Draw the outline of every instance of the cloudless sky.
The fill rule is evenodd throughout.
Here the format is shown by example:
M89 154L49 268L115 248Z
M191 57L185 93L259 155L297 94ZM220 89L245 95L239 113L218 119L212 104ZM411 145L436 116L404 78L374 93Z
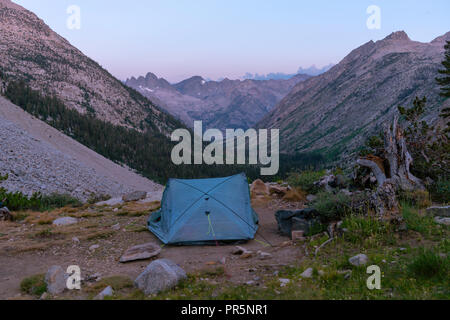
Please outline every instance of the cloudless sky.
M405 30L412 40L428 42L450 30L450 0L341 0L164 0L13 0L41 17L54 30L121 80L133 76L144 75L150 71L173 82L195 75L213 79L225 77L232 79L241 78L246 72L263 74L274 72L295 73L299 67L320 66L338 62L352 50L370 40L379 40L394 31ZM369 30L365 24L369 16L366 12L369 5L378 5L381 10L381 30ZM78 5L81 10L81 30L70 30L66 24L69 15L66 11L69 5Z

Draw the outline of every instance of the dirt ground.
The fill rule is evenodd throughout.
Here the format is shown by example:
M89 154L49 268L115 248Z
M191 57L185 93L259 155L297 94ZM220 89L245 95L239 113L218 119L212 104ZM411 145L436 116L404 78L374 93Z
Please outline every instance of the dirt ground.
M0 222L0 299L23 297L20 291L20 283L23 278L38 274L44 274L51 265L59 265L66 269L69 265L80 265L83 279L88 279L96 274L102 277L125 275L134 280L152 260L145 260L120 264L119 259L126 249L135 245L151 242L163 245L153 234L146 229L146 222L150 210L155 210L160 203L130 203L125 205L73 208L65 208L46 213L29 212L15 214L22 215L23 220L14 222ZM190 246L162 246L162 250L158 258L168 258L179 264L188 273L206 270L223 266L228 280L234 283L244 283L254 279L261 273L273 272L285 265L294 264L302 258L302 250L291 243L289 238L281 236L277 233L277 225L274 214L279 209L293 209L302 207L303 203L288 203L278 200L254 203L254 208L260 219L260 227L254 240L239 245L255 253L260 250L272 254L269 258L262 260L255 254L245 260L231 253L236 245ZM79 218L80 222L74 225L58 227L51 225L52 220L61 216L71 216ZM92 245L98 245L98 249L91 249ZM222 265L224 257L226 265Z

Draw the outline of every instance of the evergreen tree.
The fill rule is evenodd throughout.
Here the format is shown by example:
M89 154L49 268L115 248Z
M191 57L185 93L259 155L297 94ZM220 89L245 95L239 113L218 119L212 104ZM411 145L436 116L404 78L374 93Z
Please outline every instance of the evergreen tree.
M441 86L441 91L440 95L446 98L450 98L450 41L446 41L446 45L444 46L445 50L445 59L441 62L444 68L437 71L443 76L439 78L436 78L437 83ZM450 107L447 107L442 110L441 115L444 119L450 118ZM448 122L446 127L450 127L450 122ZM450 129L448 128L445 130L447 131Z

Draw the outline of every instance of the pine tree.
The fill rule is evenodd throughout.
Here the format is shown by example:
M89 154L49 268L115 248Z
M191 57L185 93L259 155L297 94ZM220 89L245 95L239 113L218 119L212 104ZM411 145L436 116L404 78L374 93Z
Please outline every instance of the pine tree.
M440 95L446 98L450 98L450 41L446 41L446 45L444 46L445 50L445 58L442 62L443 67L445 68L437 71L443 76L439 78L436 78L437 83L441 86L441 91ZM450 108L446 106L441 113L441 117L445 119L450 119ZM450 126L450 122L448 122L446 126Z

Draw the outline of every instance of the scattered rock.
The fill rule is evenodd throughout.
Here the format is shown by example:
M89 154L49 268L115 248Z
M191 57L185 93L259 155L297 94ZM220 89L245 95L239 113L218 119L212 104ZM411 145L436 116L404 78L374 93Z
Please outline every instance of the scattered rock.
M434 215L432 216L446 217L450 217L450 205L446 206L436 206L430 207L426 209L427 214Z
M338 274L342 274L344 275L344 279L346 279L346 280L350 278L352 273L352 270L343 270L341 271L337 271Z
M86 278L86 281L91 282L96 282L101 280L101 274L97 272L97 273L91 275Z
M145 199L147 196L147 192L143 191L137 191L130 193L123 196L122 199L125 202L137 201Z
M123 263L132 261L149 259L156 256L161 252L161 247L153 243L147 243L145 244L137 245L127 249L120 259L120 262Z
M290 283L290 280L289 279L279 278L280 286L283 287Z
M45 282L47 285L47 292L53 295L56 295L61 293L65 290L66 286L66 275L61 266L53 266L51 267L50 267L45 276Z
M446 226L450 225L450 217L443 217L435 216L434 221L439 224L444 225L448 225Z
M330 191L334 188L332 186L336 187L336 177L332 174L322 177L319 181L318 181L314 183L314 185L326 190L326 191Z
M110 297L113 296L114 292L111 286L109 286L107 287L95 297L95 300L102 300L106 297Z
M271 258L273 256L269 253L267 253L262 251L258 251L257 254L260 260L263 260Z
M355 266L360 266L364 265L368 263L368 257L364 254L359 254L355 256L354 256L349 259L349 263Z
M93 245L92 244L89 248L90 251L93 251L99 248L100 246L97 244Z
M240 246L236 246L234 250L232 252L233 255L240 255L244 253L246 251L248 251L246 249Z
M110 227L112 228L112 229L117 231L120 230L120 224L118 223Z
M317 196L312 194L310 194L306 196L307 203L308 202L312 202L316 200L317 198Z
M326 273L322 270L319 270L318 272L319 276L324 276L325 274Z
M250 187L250 191L252 196L269 195L269 189L265 183L261 180L259 178L252 183Z
M112 198L108 200L96 203L97 206L102 206L106 205L109 206L113 206L121 204L125 201L122 200L122 198ZM116 207L115 209L117 209Z
M175 287L179 281L187 277L185 271L173 262L167 259L159 259L150 263L143 272L139 275L135 281L135 285L140 289L147 295L156 294L162 291Z
M72 242L76 243L80 243L80 241L78 237L73 237L72 240Z
M351 196L354 194L347 189L343 189L341 190L340 191L340 192L347 196Z
M13 217L8 208L4 207L2 208L0 208L0 221L13 221Z
M245 259L250 258L253 254L253 252L251 251L247 251L243 253L240 255L240 256L241 259Z
M59 226L63 226L70 225L78 223L78 219L71 217L61 217L63 218L59 218L53 221L53 225Z
M311 278L313 274L313 268L307 268L300 276L303 278Z
M48 294L49 293L45 292L40 296L39 300L46 300L48 298Z

